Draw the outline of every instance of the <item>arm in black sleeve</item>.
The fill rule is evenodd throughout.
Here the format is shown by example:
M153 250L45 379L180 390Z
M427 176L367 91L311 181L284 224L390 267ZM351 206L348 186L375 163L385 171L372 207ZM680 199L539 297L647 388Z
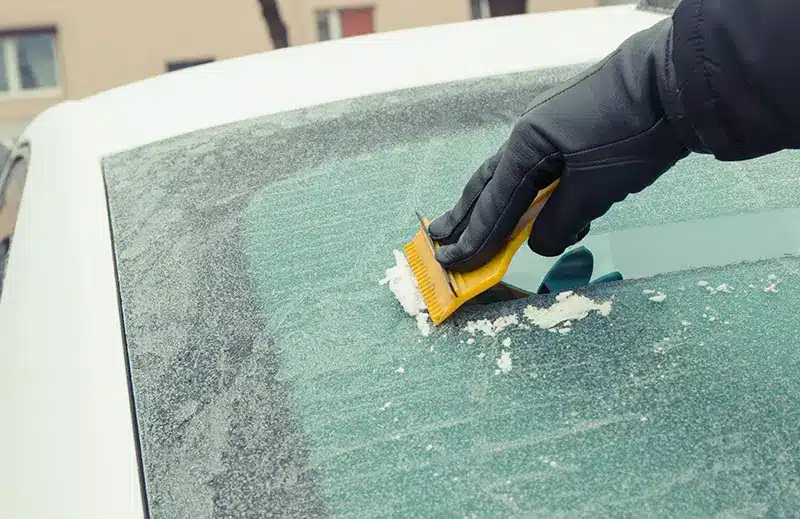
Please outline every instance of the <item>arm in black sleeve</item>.
M665 108L677 131L693 151L711 153L721 160L742 160L767 154L783 149L800 147L800 3L796 0L683 0L672 16L674 29L672 56L677 86L677 98Z
M720 160L744 160L784 149L800 147L800 59L794 56L800 49L800 0L684 0L670 18L631 36L600 63L537 97L516 123L506 143L477 169L454 207L429 225L432 238L442 245L435 254L441 264L454 270L470 270L485 263L502 247L538 192L557 178L560 183L535 220L528 244L535 253L554 257L587 235L592 221L606 213L612 205L647 187L692 151L714 154Z

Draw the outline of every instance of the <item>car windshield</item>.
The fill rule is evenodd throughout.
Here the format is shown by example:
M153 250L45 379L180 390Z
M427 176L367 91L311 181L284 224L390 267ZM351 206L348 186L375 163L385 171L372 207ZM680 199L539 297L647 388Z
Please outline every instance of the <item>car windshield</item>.
M567 68L468 81L384 94L250 120L180 136L105 158L104 167L147 499L153 517L303 516L451 516L790 515L795 511L800 375L797 335L800 155L791 151L739 164L720 164L706 157L691 156L644 192L630 197L596 222L583 245L593 256L592 278L618 271L624 280L578 287L577 291L606 309L548 330L529 317L557 302L555 294L471 306L425 336L380 281L393 255L417 231L415 209L433 217L450 207L475 167L501 145L515 119L532 97L576 70ZM555 262L522 250L505 281L534 293ZM500 333L475 332L475 321L513 316Z

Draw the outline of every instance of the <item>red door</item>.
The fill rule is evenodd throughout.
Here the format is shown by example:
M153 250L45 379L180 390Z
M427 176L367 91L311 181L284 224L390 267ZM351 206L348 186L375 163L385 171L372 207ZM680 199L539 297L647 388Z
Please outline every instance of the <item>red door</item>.
M373 33L374 32L373 15L373 8L362 8L358 9L343 9L339 11L342 31L342 37L347 37Z

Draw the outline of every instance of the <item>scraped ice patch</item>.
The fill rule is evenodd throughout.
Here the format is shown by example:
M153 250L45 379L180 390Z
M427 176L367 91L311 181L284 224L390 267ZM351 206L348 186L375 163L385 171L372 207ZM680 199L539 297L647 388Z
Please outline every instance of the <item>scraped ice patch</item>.
M505 350L501 350L501 355L496 361L498 367L500 371L504 374L508 374L512 369L512 362L509 353Z
M499 317L493 321L489 321L488 319L483 319L475 321L469 321L463 330L473 335L480 331L485 336L494 337L505 329L510 326L519 324L519 320L516 314L511 314L509 315Z
M418 284L404 254L397 250L393 250L396 265L386 270L386 277L379 282L382 286L387 284L408 315L415 316L426 310L424 300L419 290Z
M656 292L656 290L650 289L645 289L641 292L645 295L649 295L657 293Z
M702 280L701 280L697 282L697 285L701 287L706 287L709 285L708 281Z
M475 343L475 339L471 337L472 338L467 339L467 344L473 344Z
M766 293L777 293L778 289L776 283L771 283L771 284L762 290Z
M502 341L502 345L506 347L510 347L511 343L511 339L509 338L507 338Z
M429 317L427 313L417 313L416 316L416 320L417 326L420 332L424 336L429 336L431 329L431 324L428 320Z
M722 284L716 287L715 290L717 292L723 292L728 293L732 292L734 288L724 283L722 283Z
M667 297L667 295L663 293L658 293L657 295L649 297L649 300L655 302L660 303L664 301Z
M609 301L599 303L570 291L560 293L556 298L556 302L548 308L540 308L529 305L524 310L525 317L533 324L543 329L550 329L562 322L567 321L585 319L593 310L603 316L609 316L613 304Z

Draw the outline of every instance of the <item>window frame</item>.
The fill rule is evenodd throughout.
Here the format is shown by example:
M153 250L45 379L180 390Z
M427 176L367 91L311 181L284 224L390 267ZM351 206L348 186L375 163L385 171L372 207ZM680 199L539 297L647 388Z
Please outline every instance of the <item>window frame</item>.
M491 11L490 4L489 0L471 0L470 3L471 11L473 20L486 19L491 18Z
M57 38L58 33L55 27L41 27L36 28L4 31L0 31L0 59L4 60L8 86L8 90L0 92L0 100L12 99L46 97L57 97L62 95L62 78ZM17 54L17 42L19 38L28 35L51 35L52 43L54 76L56 87L47 87L26 89L22 87Z
M207 57L170 60L165 63L166 72L169 73L215 62L217 60L213 57L205 56Z
M376 6L374 5L357 5L342 7L333 7L317 9L314 12L314 23L316 31L316 37L318 42L328 41L342 39L346 37L343 33L342 19L341 15L343 11L364 10L368 9L371 11L373 34L378 32L375 27L375 18ZM327 31L327 38L322 38L320 22L324 20Z

